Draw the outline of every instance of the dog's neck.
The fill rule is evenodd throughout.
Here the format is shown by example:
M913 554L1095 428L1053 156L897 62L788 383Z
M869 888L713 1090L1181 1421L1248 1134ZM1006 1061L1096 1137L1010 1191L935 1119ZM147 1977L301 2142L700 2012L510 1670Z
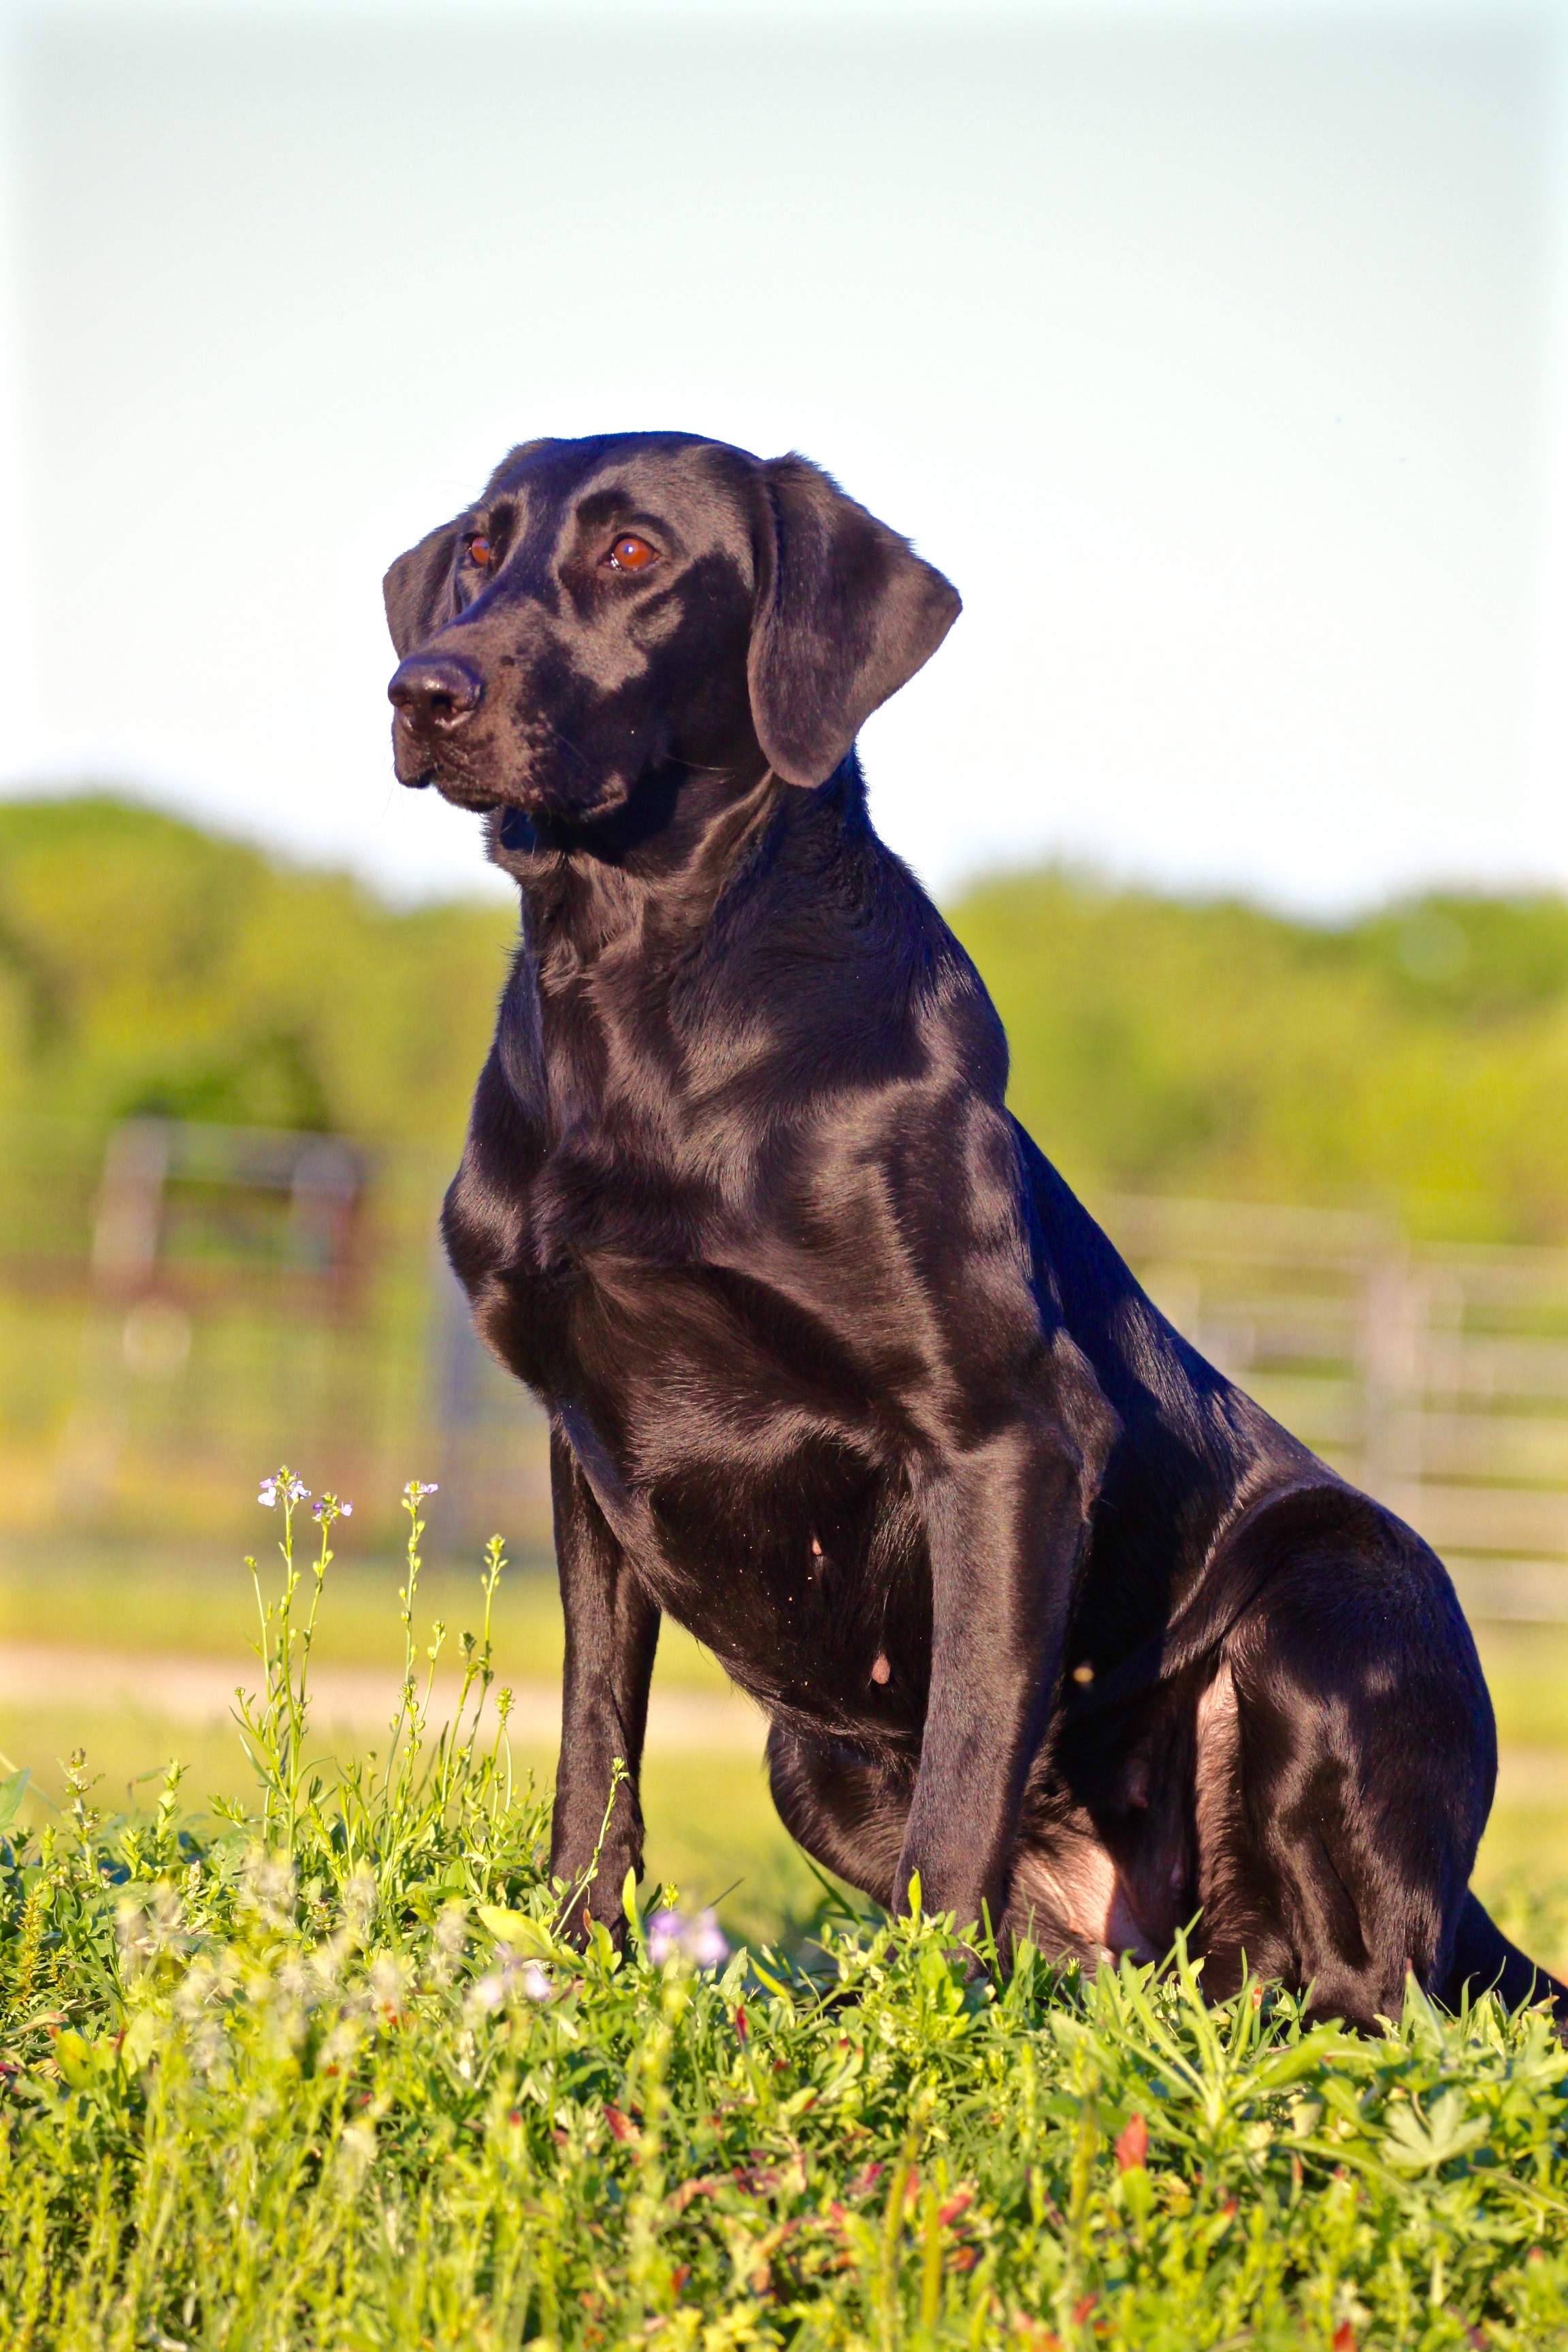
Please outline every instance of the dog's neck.
M681 954L707 926L721 898L742 870L783 849L786 837L799 831L862 832L868 824L859 766L853 750L825 784L810 792L783 782L768 767L738 772L669 765L646 780L625 809L591 825L567 826L508 808L490 818L490 856L520 886L527 937L538 954L558 946L575 960L591 960L637 929L648 954Z

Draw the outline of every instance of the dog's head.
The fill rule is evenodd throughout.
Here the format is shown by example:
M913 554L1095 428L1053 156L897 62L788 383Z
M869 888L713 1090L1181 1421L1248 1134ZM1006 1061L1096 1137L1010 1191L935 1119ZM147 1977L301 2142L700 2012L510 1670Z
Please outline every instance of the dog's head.
M817 785L839 765L865 719L930 658L961 609L957 592L900 539L799 456L767 461L696 436L654 434L527 444L509 455L475 506L395 562L384 583L389 628L401 662L389 686L396 774L407 785L433 784L460 806L522 808L531 816L588 824L626 807L647 774L672 762Z

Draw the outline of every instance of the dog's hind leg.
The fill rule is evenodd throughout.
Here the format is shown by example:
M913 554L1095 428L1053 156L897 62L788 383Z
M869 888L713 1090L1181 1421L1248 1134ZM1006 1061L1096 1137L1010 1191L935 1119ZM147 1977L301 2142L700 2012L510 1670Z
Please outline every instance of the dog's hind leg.
M811 1738L788 1724L774 1722L766 1743L766 1759L773 1800L784 1825L807 1853L830 1872L886 1906L889 1905L914 1784L914 1768L827 1735Z
M1372 2032L1379 2016L1398 2016L1407 1971L1429 1992L1444 1998L1468 1917L1467 1886L1496 1770L1490 1710L1470 1640L1441 1566L1410 1533L1387 1519L1350 1530L1363 1539L1303 1546L1233 1630L1217 1673L1197 1708L1194 1801L1205 1991L1224 1996L1247 1969L1310 1992L1311 2009Z

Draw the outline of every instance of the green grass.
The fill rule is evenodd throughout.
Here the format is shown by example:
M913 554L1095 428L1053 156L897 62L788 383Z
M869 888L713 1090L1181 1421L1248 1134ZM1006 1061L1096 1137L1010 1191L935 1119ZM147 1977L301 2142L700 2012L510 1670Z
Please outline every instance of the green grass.
M626 1952L564 1948L544 1856L550 1757L497 1733L498 1684L555 1678L563 1638L553 1583L534 1566L502 1579L477 1659L489 1729L444 1742L406 1712L394 1759L312 1733L281 1618L246 1757L236 1724L172 1725L152 1706L3 1708L0 1747L34 1778L0 1786L0 2335L7 2349L558 2346L1114 2347L1533 2347L1568 2343L1568 2064L1538 2019L1437 2018L1415 1996L1381 2038L1358 2042L1260 1985L1211 2011L1192 1967L1060 1976L1028 1955L1005 1985L965 1970L942 1922L865 1920L825 1891L776 1823L754 1753L649 1756L647 1909L665 1881L746 1948L706 1972L629 1925ZM283 874L253 851L105 800L0 811L0 1211L10 1263L0 1440L12 1536L0 1557L0 1640L242 1660L250 1596L243 1570L210 1541L228 1525L227 1454L141 1444L158 1399L116 1388L135 1476L100 1524L165 1533L165 1548L59 1534L61 1438L92 1349L76 1292L107 1125L130 1112L339 1129L380 1146L358 1322L268 1361L237 1310L184 1375L207 1422L246 1459L262 1420L347 1411L356 1463L421 1425L429 1210L456 1144L515 925L503 908L390 913L337 877ZM1525 1240L1568 1237L1568 907L1559 900L1433 899L1332 929L1041 875L973 889L953 911L1010 1027L1016 1107L1075 1185L1378 1205L1426 1237ZM1509 1931L1543 1959L1568 1964L1568 1811L1529 1797L1493 1815L1477 1880ZM309 1651L312 1665L417 1662L367 1490ZM1480 1640L1505 1748L1568 1754L1568 1628L1483 1627ZM472 1572L443 1560L423 1572L416 1616L479 1624ZM721 1688L714 1662L671 1631L658 1668L664 1687Z
M807 1865L779 1822L761 1766L761 1738L752 1752L655 1753L646 1759L641 1784L647 1828L647 1869L649 1883L675 1882L696 1906L716 1906L727 1932L738 1938L777 1939L812 1908L818 1889ZM55 1708L0 1710L0 1769L24 1767L32 1776L23 1817L36 1832L69 1804L69 1759L81 1750L97 1804L109 1812L148 1806L171 1759L184 1767L184 1789L230 1801L244 1801L256 1786L233 1723L174 1724L152 1713L123 1708L99 1712ZM542 1747L513 1743L514 1770L547 1795L552 1786L557 1757ZM339 1762L351 1759L355 1750L343 1745L332 1750Z
M482 1595L459 1733L431 1738L421 1717L423 1592L415 1559L401 1632L407 1695L396 1739L330 1770L314 1765L306 1677L318 1656L308 1569L269 1604L263 1696L247 1718L250 1760L217 1805L193 1811L173 1777L128 1810L74 1768L56 1814L13 1780L0 1794L0 2300L8 2347L1534 2347L1568 2341L1568 2061L1540 2014L1507 2019L1491 2000L1447 2020L1413 1992L1379 2036L1360 2041L1261 1984L1211 2010L1181 1948L1165 1968L1058 1973L1026 1951L1006 1983L968 1969L948 1922L863 1919L803 1871L774 1889L775 1944L698 1968L646 1890L620 1954L601 1931L584 1954L559 1939L571 1893L548 1880L545 1807L500 1726ZM686 1800L741 1805L741 1773L696 1759ZM648 1811L679 1797L680 1759L649 1772ZM1552 1922L1521 1897L1515 1927L1544 1934Z
M1476 1629L1477 1641L1498 1721L1500 1743L1506 1748L1568 1749L1568 1625L1486 1622Z

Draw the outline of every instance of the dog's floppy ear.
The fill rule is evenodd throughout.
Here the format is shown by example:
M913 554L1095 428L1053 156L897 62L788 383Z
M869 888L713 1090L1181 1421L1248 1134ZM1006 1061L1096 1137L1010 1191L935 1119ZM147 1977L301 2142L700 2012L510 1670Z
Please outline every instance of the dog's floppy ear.
M383 588L384 607L391 638L400 661L432 635L451 615L448 594L457 528L455 521L438 528L395 561L384 576Z
M761 506L756 549L756 594L748 667L752 714L760 743L776 774L797 785L815 786L833 773L869 714L913 676L937 648L962 608L958 593L940 572L915 555L906 541L843 493L823 470L794 453L760 466Z

